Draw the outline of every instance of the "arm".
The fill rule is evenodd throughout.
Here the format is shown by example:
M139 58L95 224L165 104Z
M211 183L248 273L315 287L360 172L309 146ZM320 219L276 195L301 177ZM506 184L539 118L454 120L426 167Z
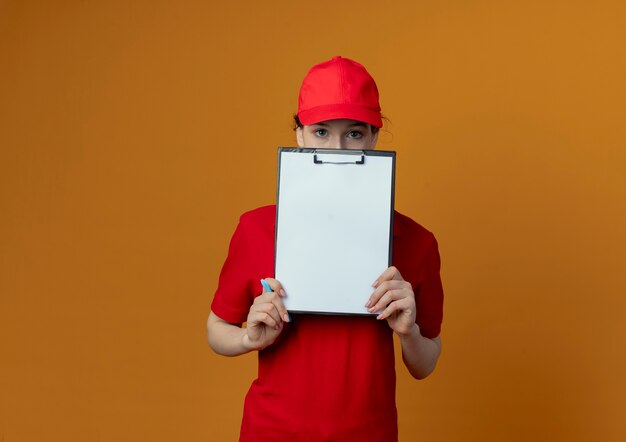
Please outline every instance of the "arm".
M246 334L246 329L223 320L212 311L211 311L208 318L207 323L208 342L213 351L221 355L228 356L237 356L253 350L245 345L243 339Z
M255 350L261 350L274 342L283 330L283 323L289 320L288 315L281 298L286 295L279 281L271 278L264 278L272 288L272 292L265 292L255 298L248 315L245 329L237 324L230 323L222 319L212 311L207 321L208 344L216 353L226 356L237 356Z
M403 361L412 376L416 379L423 379L432 373L435 367L441 351L441 339L439 336L433 339L428 338L421 336L418 324L414 324L411 332L407 335L401 335L400 339L402 350Z
M381 311L377 318L379 320L387 320L388 324L399 337L402 348L403 361L412 376L417 379L422 379L428 376L434 369L441 351L441 337L430 339L421 335L419 327L416 322L416 309L415 296L411 284L403 279L397 268L390 267L372 284L375 289L366 305L371 313Z

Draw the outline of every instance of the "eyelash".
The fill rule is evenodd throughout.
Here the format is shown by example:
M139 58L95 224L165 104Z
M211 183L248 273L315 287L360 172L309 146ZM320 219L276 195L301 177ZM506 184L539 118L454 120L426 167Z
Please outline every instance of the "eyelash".
M353 130L348 132L349 139L350 138L357 139L362 137L363 133L357 130ZM319 137L323 137L327 135L327 133L328 133L326 129L316 129L315 131L315 135Z

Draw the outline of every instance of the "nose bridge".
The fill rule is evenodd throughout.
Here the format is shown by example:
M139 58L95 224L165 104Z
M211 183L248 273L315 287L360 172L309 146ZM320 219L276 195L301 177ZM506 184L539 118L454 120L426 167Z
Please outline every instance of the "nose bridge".
M336 141L334 144L340 149L346 149L347 147L347 139L344 137L340 135L335 136L337 137Z
M327 140L327 148L340 149L344 149L345 147L345 141L342 136L338 133L333 133L331 132Z

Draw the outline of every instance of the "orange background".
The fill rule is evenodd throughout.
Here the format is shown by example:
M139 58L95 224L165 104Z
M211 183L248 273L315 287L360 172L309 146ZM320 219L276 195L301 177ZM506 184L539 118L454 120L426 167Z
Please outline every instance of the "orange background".
M619 1L228 2L156 1L0 1L0 439L4 441L235 441L244 397L257 368L254 354L231 359L213 355L206 343L205 321L230 236L242 211L275 201L276 145L295 145L291 124L299 84L310 65L340 54L362 62L378 81L384 113L391 121L378 146L398 151L397 208L435 232L440 242L446 297L442 356L435 374L421 382L412 380L398 358L398 402L401 441L626 441L626 228L626 7Z

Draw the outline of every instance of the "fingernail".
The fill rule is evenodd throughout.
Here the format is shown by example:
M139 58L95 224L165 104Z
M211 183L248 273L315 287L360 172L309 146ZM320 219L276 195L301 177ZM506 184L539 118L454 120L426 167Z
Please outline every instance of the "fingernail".
M365 305L366 308L370 307L371 301L372 300L368 300L366 304Z
M372 287L377 287L377 286L379 282L378 278L377 281L376 279L372 285Z
M281 288L280 291L281 296L284 296L282 297L286 296L286 294L284 290L284 289Z
M283 320L286 322L290 322L288 314L284 314L283 316Z
M376 319L379 320L382 318L382 314L378 315Z

